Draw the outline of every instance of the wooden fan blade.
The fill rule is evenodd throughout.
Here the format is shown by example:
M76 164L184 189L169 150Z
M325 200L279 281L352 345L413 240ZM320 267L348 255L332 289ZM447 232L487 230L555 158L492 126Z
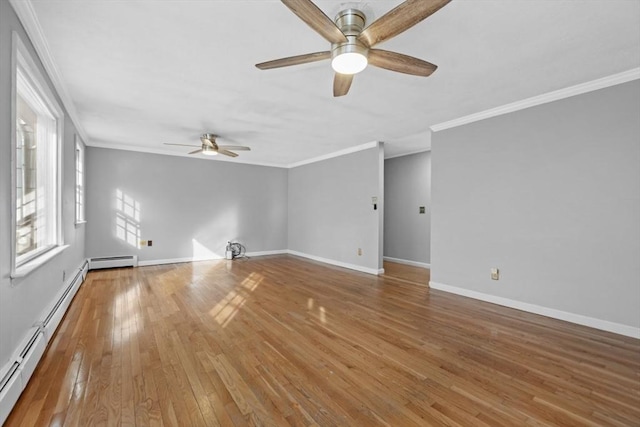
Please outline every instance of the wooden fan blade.
M201 145L197 145L189 144L191 145L183 144L165 143L164 144L164 145L179 146L194 147L198 147Z
M368 63L374 66L397 72L413 75L426 77L432 74L437 68L437 66L421 59L398 53L379 49L369 49Z
M288 8L309 26L328 41L332 43L340 43L347 42L347 38L331 19L325 14L310 0L281 0Z
M334 97L338 97L346 95L348 92L352 83L354 75L352 74L345 74L335 73L334 80L333 89L333 93Z
M199 153L203 151L202 149L198 149L200 150L196 150L188 153L189 154L194 154Z
M244 146L224 145L220 145L218 146L219 150L226 150L245 151L249 151L251 150L250 147Z
M256 64L256 67L262 70L270 69L296 65L314 62L331 58L331 51L324 51L322 52L318 52L283 58L279 59Z
M358 40L371 47L403 32L425 19L449 3L452 0L407 0L378 19L362 31L362 33L358 36Z
M224 155L231 157L236 157L239 155L237 154L227 150L220 149L219 148L218 153Z

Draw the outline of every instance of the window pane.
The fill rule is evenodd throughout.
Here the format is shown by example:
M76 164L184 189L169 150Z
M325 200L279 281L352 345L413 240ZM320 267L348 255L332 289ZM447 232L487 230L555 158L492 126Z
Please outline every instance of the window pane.
M76 160L76 193L75 197L76 207L76 222L81 222L85 220L84 203L84 156L84 151L80 143L76 142L75 158Z
M16 199L16 252L18 256L25 254L37 248L38 224L36 220L38 209L38 201L37 168L36 170L38 152L37 141L38 116L18 93L16 114L17 118L16 153Z
M27 261L44 249L57 244L57 217L58 213L57 198L57 146L58 142L56 122L43 99L18 70L18 84L16 88L16 157L15 174L16 215L15 232L16 238L15 247L17 264Z

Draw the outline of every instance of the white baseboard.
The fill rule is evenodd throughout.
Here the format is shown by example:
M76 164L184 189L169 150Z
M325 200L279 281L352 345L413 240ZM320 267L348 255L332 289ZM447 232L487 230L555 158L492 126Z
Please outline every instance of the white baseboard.
M293 255L310 259L324 263L358 271L374 275L379 275L384 274L384 269L375 269L358 265L330 259L325 258L292 250L288 250L287 253Z
M255 257L271 255L288 254L299 256L328 264L350 269L374 275L380 275L384 273L384 269L375 269L362 266L321 257L296 251L285 249L281 250L273 250L265 251L247 252L246 256L251 257ZM202 257L192 257L165 259L150 260L138 261L138 267L168 264L193 262L200 261L207 261L224 259L223 257L215 255L216 256Z
M602 330L615 333L633 338L640 339L640 328L630 326L577 314L523 302L466 289L436 282L430 281L429 286L434 289L443 291L487 302L553 318Z
M190 262L218 260L225 259L223 256L213 255L212 256L202 257L189 257L166 259L147 260L143 261L138 260L138 266L148 266ZM251 257L256 257L270 255L282 254L286 254L289 252L286 250L272 250L268 251L263 251L249 252L244 255Z
M430 269L432 264L402 259L384 256L383 258L386 262L387 261L413 266Z
M188 257L165 259L161 259L138 261L138 267L169 264L182 263L202 261L207 261L224 259L220 256L216 256L214 257Z
M267 251L247 252L245 255L249 257L255 257L273 255L289 254L288 250L284 249L282 250L271 250Z

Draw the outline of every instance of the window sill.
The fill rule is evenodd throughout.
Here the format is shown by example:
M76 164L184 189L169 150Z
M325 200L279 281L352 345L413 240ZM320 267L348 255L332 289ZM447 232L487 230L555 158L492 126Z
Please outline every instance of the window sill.
M75 226L76 228L87 223L86 219L81 221L77 221L75 222Z
M46 252L34 259L14 269L14 270L10 276L12 279L21 278L25 277L35 270L49 261L61 253L69 247L69 245L62 245L54 248Z

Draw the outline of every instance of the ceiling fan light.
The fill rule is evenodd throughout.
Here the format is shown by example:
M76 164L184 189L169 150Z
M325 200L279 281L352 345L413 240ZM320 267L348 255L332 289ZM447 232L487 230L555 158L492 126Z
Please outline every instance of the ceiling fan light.
M338 55L333 58L331 64L335 72L342 74L356 74L362 71L367 67L368 63L367 57L361 53L355 52L347 52Z
M347 35L348 42L346 43L336 44L332 45L332 60L331 64L334 71L341 74L347 74L349 75L358 73L365 69L368 63L368 48L358 41L355 36Z
M217 150L216 150L212 147L204 145L202 149L202 154L210 156L213 156L218 154Z

